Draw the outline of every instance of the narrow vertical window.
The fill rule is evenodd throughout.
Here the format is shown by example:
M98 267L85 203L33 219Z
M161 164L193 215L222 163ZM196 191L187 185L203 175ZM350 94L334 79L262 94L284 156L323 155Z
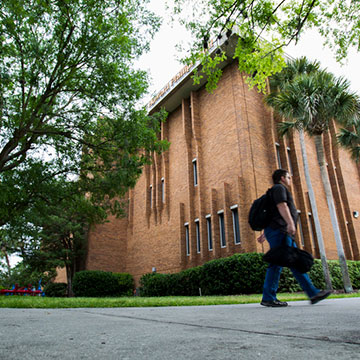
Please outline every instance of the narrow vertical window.
M238 206L236 205L232 207L231 206L233 224L234 242L236 244L240 244L240 234L239 223L238 210Z
M298 214L298 223L300 238L301 244L304 248L305 245L304 236L302 227L301 222L301 215L299 211Z
M212 230L211 227L211 215L207 215L206 217L207 229L207 233L208 247L209 251L212 251L213 249Z
M225 212L221 211L219 213L218 211L219 223L220 237L220 241L221 247L226 247L225 227L224 217L224 213Z
M199 219L197 219L195 220L196 232L196 239L197 249L197 253L200 253L201 252L200 235L200 230Z
M198 184L198 175L197 164L197 160L196 158L192 161L193 165L193 169L194 181L194 186L197 186Z
M281 164L280 149L280 145L277 143L275 144L276 148L276 155L279 169L281 169L282 168Z
M289 171L292 176L293 174L293 169L292 165L291 158L290 148L288 146L287 151L287 152L289 167Z
M152 185L150 185L149 190L149 201L150 207L151 209L153 204L152 193Z
M312 223L313 223L312 215L310 212L308 215L309 221L309 225L311 237L313 248L315 248L315 235L314 235Z
M163 177L161 180L161 195L162 203L165 203L165 180Z
M187 223L185 223L185 241L186 251L186 255L189 256L190 254L190 245L189 228L189 224Z

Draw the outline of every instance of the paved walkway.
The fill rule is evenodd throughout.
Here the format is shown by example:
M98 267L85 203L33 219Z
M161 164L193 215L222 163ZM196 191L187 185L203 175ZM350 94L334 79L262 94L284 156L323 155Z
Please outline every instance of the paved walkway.
M0 359L12 360L45 359L159 359L169 360L192 359L196 360L207 359L280 359L284 360L331 359L360 359L360 298L353 299L327 299L314 306L305 301L293 302L286 308L264 308L257 304L189 307L82 309L0 309Z

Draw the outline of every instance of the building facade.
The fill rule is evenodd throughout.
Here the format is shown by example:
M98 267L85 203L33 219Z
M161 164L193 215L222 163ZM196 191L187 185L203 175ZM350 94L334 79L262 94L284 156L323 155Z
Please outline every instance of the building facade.
M298 245L318 257L318 246L305 179L298 135L294 134L283 138L277 136L277 120L271 110L264 105L263 96L254 89L249 89L235 62L229 62L224 68L218 87L212 94L208 93L202 83L195 87L191 79L191 69L187 68L177 75L151 104L150 112L154 112L163 107L169 112L168 118L161 128L161 138L170 141L170 149L160 155L154 153L152 165L146 166L134 189L130 189L127 217L122 219L111 218L108 223L95 226L89 234L86 269L131 273L137 282L143 274L151 272L170 273L200 265L212 259L229 256L235 253L267 251L267 244L260 245L255 241L258 234L251 230L247 221L248 213L251 203L272 185L271 174L277 168L287 168L293 176L292 192L300 217L297 238ZM360 232L360 220L357 216L360 211L360 167L352 160L347 152L336 145L336 127L332 124L331 130L323 136L329 173L343 245L346 258L359 260ZM312 182L315 193L327 258L337 260L337 250L313 141L306 136L306 144Z

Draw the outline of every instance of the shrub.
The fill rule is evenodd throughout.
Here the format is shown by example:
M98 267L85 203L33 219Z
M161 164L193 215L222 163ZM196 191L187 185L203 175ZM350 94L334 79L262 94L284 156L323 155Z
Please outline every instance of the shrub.
M203 275L203 266L197 266L199 267L190 268L183 271L177 274L172 274L174 281L173 288L176 289L176 295L183 296L198 296L200 292L201 284L201 279Z
M130 274L126 273L113 273L113 276L117 279L118 285L118 296L131 296L133 295L134 287L134 280L132 276Z
M117 296L118 294L119 285L117 277L112 274L111 272L86 270L75 273L73 280L73 289L75 296L80 297L106 297Z
M294 277L290 269L288 268L283 268L280 278L279 283L278 292L294 292L301 291L301 287L300 286Z
M291 272L289 268L284 268L280 278L279 287L279 292L290 292L303 291L299 285ZM342 274L340 266L339 261L335 260L328 260L328 264L332 285L334 290L343 290L344 286L343 285ZM322 265L320 260L316 259L313 266L309 273L309 275L315 287L321 289L325 289L326 285L323 273ZM354 289L360 289L360 261L347 261L348 269L351 282Z
M200 286L204 295L224 295L247 294L257 292L261 292L264 280L266 265L262 259L263 254L255 253L248 253L244 254L236 254L227 258L223 258L210 261L204 264L202 268Z
M319 289L324 289L326 288L326 284L323 271L321 260L315 259L314 264L312 268L309 273L309 275L315 287L317 287ZM331 278L331 274L330 272L330 276Z
M142 276L140 280L140 285L141 289L140 292L141 296L149 297L158 296L168 296L169 294L168 287L169 289L167 277L169 279L169 275L154 273L150 273Z
M333 260L329 260L331 261L328 261L329 269L330 272L333 289L342 289L344 288L342 279L342 275L340 266L338 261Z
M360 262L358 261L349 261L347 263L348 265L349 275L354 289L360 289Z
M141 296L194 296L199 295L200 288L202 295L230 295L256 293L261 293L265 276L267 265L262 258L264 254L258 253L245 253L243 254L236 254L227 258L216 259L208 262L201 266L189 269L173 274L147 274L141 277L140 281L141 289ZM279 282L279 292L293 292L302 291L300 286L289 269L284 267ZM321 261L315 258L314 265L310 271L309 275L313 283L318 288L323 290L326 286L323 273ZM328 262L332 284L334 289L343 289L342 275L338 261L333 260ZM360 261L348 261L349 274L354 289L360 289Z
M146 274L140 278L141 296L194 296L199 295L200 290L202 295L225 295L250 293L256 291L261 291L265 273L266 265L262 260L262 254L254 253L248 254L237 254L227 258L216 259L197 267L188 269L174 274Z
M67 295L67 284L65 283L57 283L49 282L44 288L45 295L48 297L66 297Z
M143 275L140 280L140 296L194 296L199 295L199 288L201 267L196 267L172 274L165 274L151 273Z
M278 292L297 292L302 290L299 284L296 280L289 268L283 268L279 283L279 287ZM320 289L324 289L326 285L323 273L321 261L315 258L314 265L308 273L315 287Z

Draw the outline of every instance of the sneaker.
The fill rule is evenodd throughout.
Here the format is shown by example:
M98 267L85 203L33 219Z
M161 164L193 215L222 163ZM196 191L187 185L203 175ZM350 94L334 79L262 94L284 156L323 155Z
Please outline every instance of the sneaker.
M260 304L263 306L270 307L284 307L288 306L288 303L279 301L279 300L270 301L266 301L262 300Z
M321 291L316 295L311 298L310 299L311 304L313 305L326 298L332 293L330 290L325 290Z

